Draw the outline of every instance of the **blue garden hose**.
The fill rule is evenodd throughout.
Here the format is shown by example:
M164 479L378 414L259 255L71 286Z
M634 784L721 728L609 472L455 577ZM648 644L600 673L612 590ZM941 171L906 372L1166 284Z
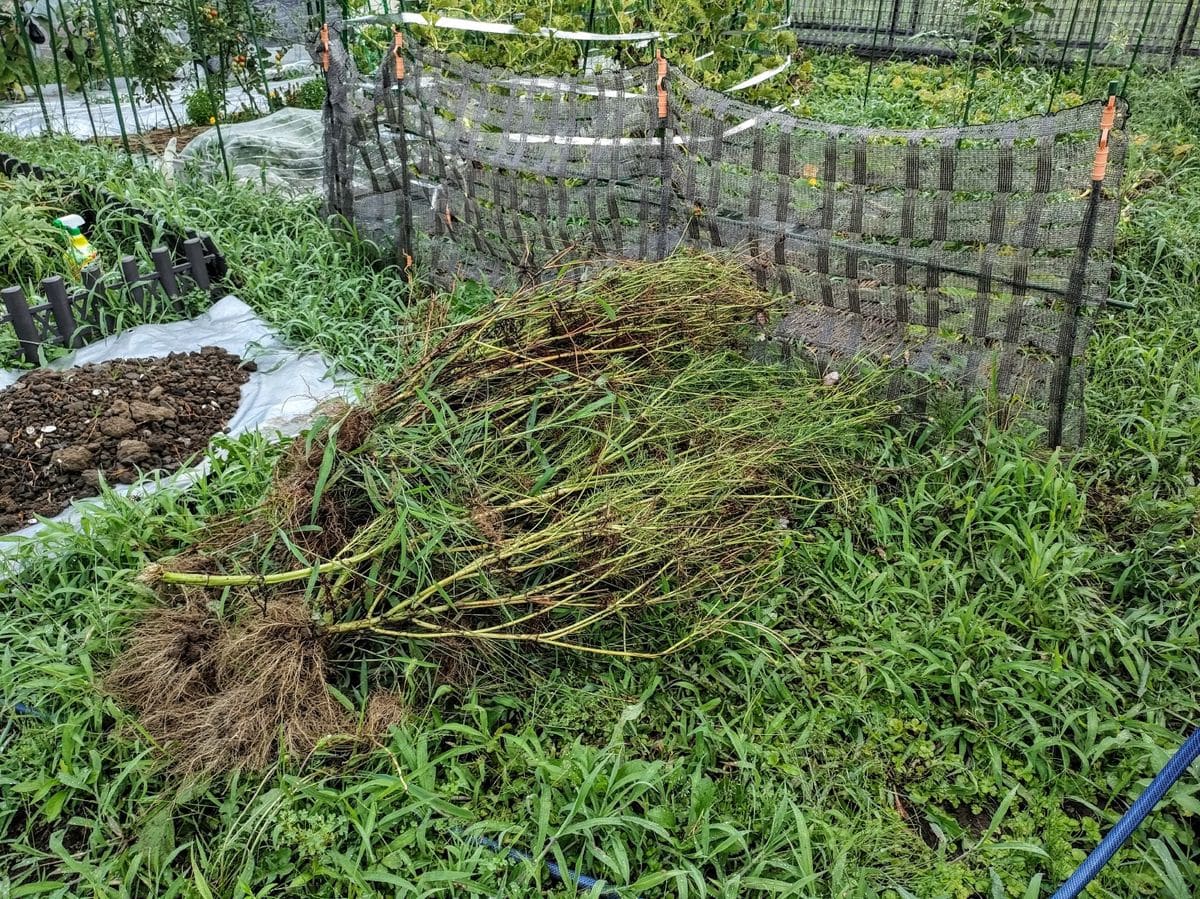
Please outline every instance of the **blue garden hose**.
M1170 788L1200 755L1200 729L1196 729L1187 739L1145 790L1094 850L1053 895L1052 899L1075 899L1141 824Z
M561 882L575 885L578 890L590 890L598 886L605 887L605 881L568 870L564 874L563 870L552 860L546 860L544 864L551 877ZM466 840L495 851L505 853L510 861L532 862L532 856L515 848L506 848L491 838L480 836L463 836ZM620 899L619 894L611 889L603 889L596 895L602 899Z

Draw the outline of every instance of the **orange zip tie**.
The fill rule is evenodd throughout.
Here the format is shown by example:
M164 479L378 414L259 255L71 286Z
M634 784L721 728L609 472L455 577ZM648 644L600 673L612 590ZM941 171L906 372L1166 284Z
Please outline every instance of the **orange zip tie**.
M393 49L395 64L395 77L398 82L403 80L405 72L403 53L403 36L399 29L395 29Z
M1092 182L1101 182L1105 179L1109 155L1109 138L1115 122L1116 102L1116 97L1112 94L1102 112L1100 125L1101 129L1101 135L1094 162L1092 173Z
M660 121L666 119L668 114L668 98L665 86L665 80L667 73L667 62L661 53L661 50L656 49L655 53L655 57L657 65L657 76L656 83L658 106L658 117Z
M320 32L320 50L321 62L323 70L328 72L330 67L330 60L329 27L327 23L322 25Z

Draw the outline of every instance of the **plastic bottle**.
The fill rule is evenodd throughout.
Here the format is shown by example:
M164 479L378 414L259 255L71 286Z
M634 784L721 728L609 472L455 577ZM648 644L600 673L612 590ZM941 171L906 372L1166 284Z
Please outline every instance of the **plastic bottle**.
M80 215L71 214L55 219L54 225L64 230L68 237L68 249L66 255L76 273L97 260L99 255L82 232L84 221Z

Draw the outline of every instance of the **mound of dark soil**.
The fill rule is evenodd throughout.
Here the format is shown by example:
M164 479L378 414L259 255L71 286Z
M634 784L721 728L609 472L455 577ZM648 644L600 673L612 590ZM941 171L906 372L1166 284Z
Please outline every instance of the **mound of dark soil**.
M204 450L211 435L222 431L239 404L241 386L255 367L222 349L207 346L197 353L177 353L163 358L120 360L61 370L41 369L32 371L0 393L0 532L13 531L31 522L33 515L55 515L77 498L95 495L101 476L111 483L131 483L140 472L173 470Z

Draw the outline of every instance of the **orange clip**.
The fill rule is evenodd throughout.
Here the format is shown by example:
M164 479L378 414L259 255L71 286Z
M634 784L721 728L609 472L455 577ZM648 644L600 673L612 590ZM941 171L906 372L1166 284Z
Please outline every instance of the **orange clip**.
M665 80L667 73L667 62L660 52L662 51L656 49L655 56L657 67L657 76L656 83L658 106L658 119L666 120L668 112L668 99L665 87Z
M329 27L327 23L322 25L320 32L320 48L321 64L324 71L328 72L330 65L330 60Z
M1100 125L1101 129L1101 134L1095 157L1092 173L1092 182L1102 182L1106 175L1109 153L1109 138L1115 122L1116 104L1116 96L1110 96L1102 112Z
M395 77L397 81L403 80L405 72L403 53L403 36L399 29L396 29L394 37L393 51L395 63Z

